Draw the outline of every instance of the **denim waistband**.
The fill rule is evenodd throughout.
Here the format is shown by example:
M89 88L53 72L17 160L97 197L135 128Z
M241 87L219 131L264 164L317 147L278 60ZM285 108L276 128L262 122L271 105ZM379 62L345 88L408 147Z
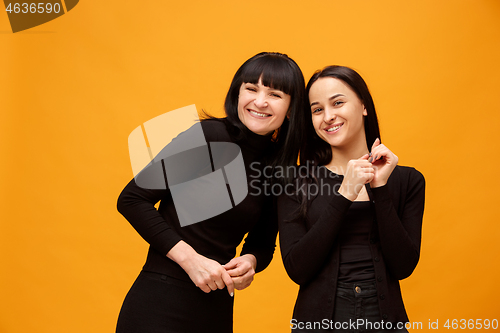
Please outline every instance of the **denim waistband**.
M346 288L350 289L351 288L355 288L356 286L367 288L374 287L376 286L375 281L376 280L366 280L368 281L354 282L337 282L337 288Z
M341 295L345 296L354 297L369 297L376 296L377 293L376 288L375 280L367 280L369 281L355 282L348 282L350 283L342 282L338 282L337 287L337 296L341 296Z

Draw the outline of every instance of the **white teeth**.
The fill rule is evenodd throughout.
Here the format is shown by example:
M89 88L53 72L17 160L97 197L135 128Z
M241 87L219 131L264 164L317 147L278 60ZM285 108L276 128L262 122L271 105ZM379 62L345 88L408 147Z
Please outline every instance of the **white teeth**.
M332 127L327 130L327 132L331 132L336 130L340 128L342 125L343 124Z
M261 117L269 117L270 115L265 114L256 112L252 110L250 110L250 113L254 114Z

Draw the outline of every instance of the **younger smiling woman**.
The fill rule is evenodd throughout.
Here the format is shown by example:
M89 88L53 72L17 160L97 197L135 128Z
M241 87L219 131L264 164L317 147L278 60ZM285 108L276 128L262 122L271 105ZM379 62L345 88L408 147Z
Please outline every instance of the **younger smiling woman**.
M409 276L417 265L420 250L425 184L423 176L414 168L397 166L398 158L389 148L381 144L377 118L373 101L364 80L352 69L340 66L330 66L314 74L306 87L309 99L310 110L302 113L303 126L291 127L291 133L306 132L300 151L301 168L312 164L319 167L309 168L309 173L298 179L298 191L293 195L282 195L278 200L278 213L281 251L287 273L300 287L291 324L293 332L329 331L336 330L353 331L352 322L365 324L355 327L354 332L386 331L392 329L405 332L404 324L408 319L402 300L399 281Z
M117 324L117 333L186 333L208 332L227 333L232 332L233 289L243 289L249 286L255 273L263 270L271 261L275 247L277 224L271 198L261 194L249 193L241 202L228 211L195 224L181 227L170 190L152 190L139 187L134 178L121 193L118 202L118 209L150 245L147 261L124 301ZM259 53L246 61L237 71L231 83L224 105L227 117L220 119L213 118L200 122L207 142L235 142L241 150L246 171L247 181L255 179L267 162L273 165L288 164L297 161L297 156L284 143L296 144L301 141L298 135L287 138L289 120L292 124L298 113L304 107L304 79L301 71L295 62L283 53ZM247 233L241 255L235 258L237 247ZM140 173L146 174L155 167L151 164ZM208 170L211 165L199 165L200 170ZM161 200L159 208L155 210L155 204ZM183 140L182 134L175 140Z

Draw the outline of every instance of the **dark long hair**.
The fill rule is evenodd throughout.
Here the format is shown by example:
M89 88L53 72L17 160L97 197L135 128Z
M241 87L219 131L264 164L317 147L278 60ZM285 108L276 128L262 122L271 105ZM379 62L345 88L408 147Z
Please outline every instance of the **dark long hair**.
M351 88L356 94L363 104L367 112L367 116L364 117L364 127L367 146L369 151L376 138L380 138L380 133L377 115L372 97L366 84L362 77L354 70L348 67L342 66L328 66L315 72L309 81L306 87L306 95L307 97L312 86L318 79L331 77L341 80ZM331 146L317 135L312 123L310 108L308 106L303 115L303 120L306 125L306 136L300 151L300 163L302 164L307 161L313 162L317 165L324 165L329 163L332 158L332 153Z
M262 52L248 59L237 71L234 76L228 91L224 104L227 120L232 126L230 132L237 140L244 139L245 133L245 126L238 117L238 101L240 88L243 83L250 83L257 84L261 78L262 84L273 89L280 90L291 96L288 115L285 119L281 127L274 133L273 137L275 142L273 156L268 157L268 162L272 167L281 166L295 165L298 158L298 151L291 148L299 145L302 140L302 133L295 133L289 136L289 126L297 127L296 124L305 106L305 81L302 72L296 62L285 54L272 52Z
M320 70L316 71L309 81L306 87L306 96L309 96L309 92L312 86L318 79L331 77L341 80L346 84L354 91L365 107L367 114L364 118L364 127L367 146L370 151L376 138L380 138L380 133L377 115L372 97L366 84L362 77L354 70L348 67L342 66L328 66ZM332 159L332 150L330 145L318 136L313 126L310 108L308 106L302 111L299 123L303 124L301 128L290 128L293 133L300 132L304 132L305 136L300 147L300 164L305 166L312 165L310 172L307 172L302 178L297 180L298 186L317 181L315 173L321 170L316 166L327 165ZM301 199L301 204L299 214L302 218L306 216L308 205L307 194L302 192Z

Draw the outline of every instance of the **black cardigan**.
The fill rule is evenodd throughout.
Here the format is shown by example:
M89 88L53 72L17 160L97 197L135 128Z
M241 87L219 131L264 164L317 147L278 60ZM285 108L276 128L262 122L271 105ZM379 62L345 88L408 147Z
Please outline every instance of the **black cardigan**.
M119 211L151 246L143 270L164 274L188 281L190 276L177 264L166 256L170 249L182 239L200 254L224 264L231 260L236 255L236 248L248 232L241 254L249 253L255 255L257 262L256 272L262 271L271 261L274 253L278 226L271 196L264 196L264 191L258 191L263 182L254 182L262 172L263 163L251 164L255 162L262 162L263 158L272 148L271 136L260 136L246 129L243 139L236 141L228 132L229 123L225 120L206 120L201 122L206 142L236 142L241 149L246 171L247 181L252 183L244 200L233 208L219 215L198 223L182 227L180 225L173 200L169 190L152 190L139 187L133 178L120 194L117 206ZM158 211L154 206L160 200ZM175 140L183 140L182 134Z
M290 278L301 286L295 306L293 317L298 321L320 322L325 319L332 320L334 311L334 304L339 266L339 243L336 239L342 224L346 222L344 217L352 202L341 195L337 191L344 177L337 175L320 166L316 172L319 185L319 195L309 198L309 207L306 220L298 218L295 213L300 204L296 195L290 193L281 195L278 200L278 214L281 252L285 268ZM384 321L397 322L407 322L408 318L404 307L399 284L399 280L406 278L412 273L419 259L424 201L425 180L421 173L413 168L397 166L392 173L386 185L378 188L371 189L367 186L368 193L375 211L373 227L369 237L376 279L376 285L381 316Z

